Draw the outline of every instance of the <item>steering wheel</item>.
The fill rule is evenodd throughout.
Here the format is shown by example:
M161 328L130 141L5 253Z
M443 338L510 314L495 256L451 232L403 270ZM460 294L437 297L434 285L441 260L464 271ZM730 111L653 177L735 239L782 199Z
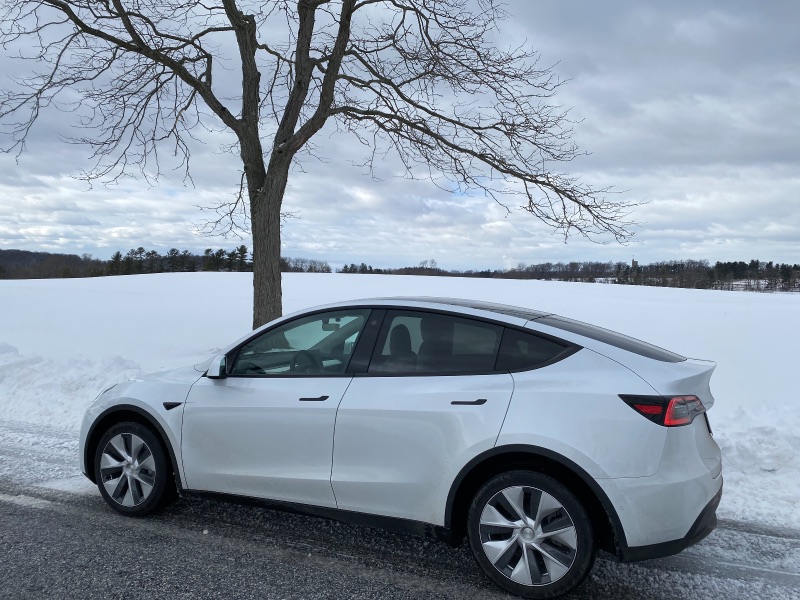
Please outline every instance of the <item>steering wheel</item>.
M308 350L300 350L291 357L289 369L292 372L307 373L305 374L318 373L322 371L322 364L318 358ZM304 365L298 364L301 356L307 359L308 364Z
M263 368L258 365L254 363L248 363L246 367L246 374L266 374L266 372Z

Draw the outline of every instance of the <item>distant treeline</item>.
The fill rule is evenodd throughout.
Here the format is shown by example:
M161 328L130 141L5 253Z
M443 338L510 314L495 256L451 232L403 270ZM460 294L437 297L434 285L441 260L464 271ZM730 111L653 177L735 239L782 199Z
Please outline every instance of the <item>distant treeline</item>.
M438 267L435 260L421 262L418 266L389 269L374 268L364 263L346 265L336 271L344 273L447 276L510 279L527 279L621 284L687 288L756 291L800 291L800 265L768 262L755 259L750 261L716 262L713 266L706 260L663 261L642 265L633 260L630 264L622 262L585 262L521 264L514 268L499 270L445 270Z
M142 247L129 250L125 255L118 251L113 254L110 260L97 259L88 254L79 255L36 252L17 250L0 250L0 279L70 278L169 272L222 271L244 272L252 270L252 257L247 246L242 245L232 250L207 248L201 256L186 250L171 249L163 255L155 250L147 250ZM286 272L332 272L328 262L311 259L281 257L281 271Z
M447 270L439 268L435 260L426 260L413 267L375 268L365 263L345 265L335 271L344 273L439 276L591 282L688 288L757 291L800 291L800 265L768 262L755 259L750 261L716 262L713 266L706 260L663 261L641 265L636 262L584 262L520 264L513 268L500 270ZM247 246L242 245L234 249L206 249L201 256L186 250L171 249L164 254L141 247L129 250L126 254L115 252L109 260L101 260L88 255L57 254L16 250L0 250L0 279L91 277L165 272L226 271L241 272L252 271L252 257ZM312 259L281 257L281 272L331 273L332 269L326 261Z

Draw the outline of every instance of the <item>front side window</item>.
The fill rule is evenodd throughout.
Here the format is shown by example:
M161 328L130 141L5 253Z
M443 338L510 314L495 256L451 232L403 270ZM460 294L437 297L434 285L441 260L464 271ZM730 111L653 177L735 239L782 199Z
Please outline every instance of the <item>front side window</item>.
M266 375L294 376L340 374L346 371L357 340L370 313L370 309L356 309L320 313L296 319L265 332L242 346L236 354L229 375L249 376Z
M503 328L489 323L445 314L409 311L388 311L369 369L369 373L404 374L450 374L493 371Z

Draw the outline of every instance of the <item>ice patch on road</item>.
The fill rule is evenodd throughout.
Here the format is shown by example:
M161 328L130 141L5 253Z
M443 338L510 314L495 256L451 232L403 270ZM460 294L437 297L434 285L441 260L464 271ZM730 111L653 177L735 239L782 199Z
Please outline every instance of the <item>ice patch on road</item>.
M98 492L96 485L87 478L82 475L73 477L52 480L37 484L37 487L80 495L92 495Z
M19 506L42 509L50 507L52 503L46 500L41 499L24 495L9 495L0 493L0 502L11 503Z

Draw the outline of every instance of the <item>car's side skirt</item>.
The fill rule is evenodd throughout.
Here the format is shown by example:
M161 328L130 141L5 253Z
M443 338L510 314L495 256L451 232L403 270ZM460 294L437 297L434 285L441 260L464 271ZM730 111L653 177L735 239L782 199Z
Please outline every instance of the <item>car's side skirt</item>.
M183 489L180 494L258 507L303 515L323 518L397 532L418 537L432 538L453 545L457 545L450 529L442 526L413 520L310 505L282 501L206 491Z

